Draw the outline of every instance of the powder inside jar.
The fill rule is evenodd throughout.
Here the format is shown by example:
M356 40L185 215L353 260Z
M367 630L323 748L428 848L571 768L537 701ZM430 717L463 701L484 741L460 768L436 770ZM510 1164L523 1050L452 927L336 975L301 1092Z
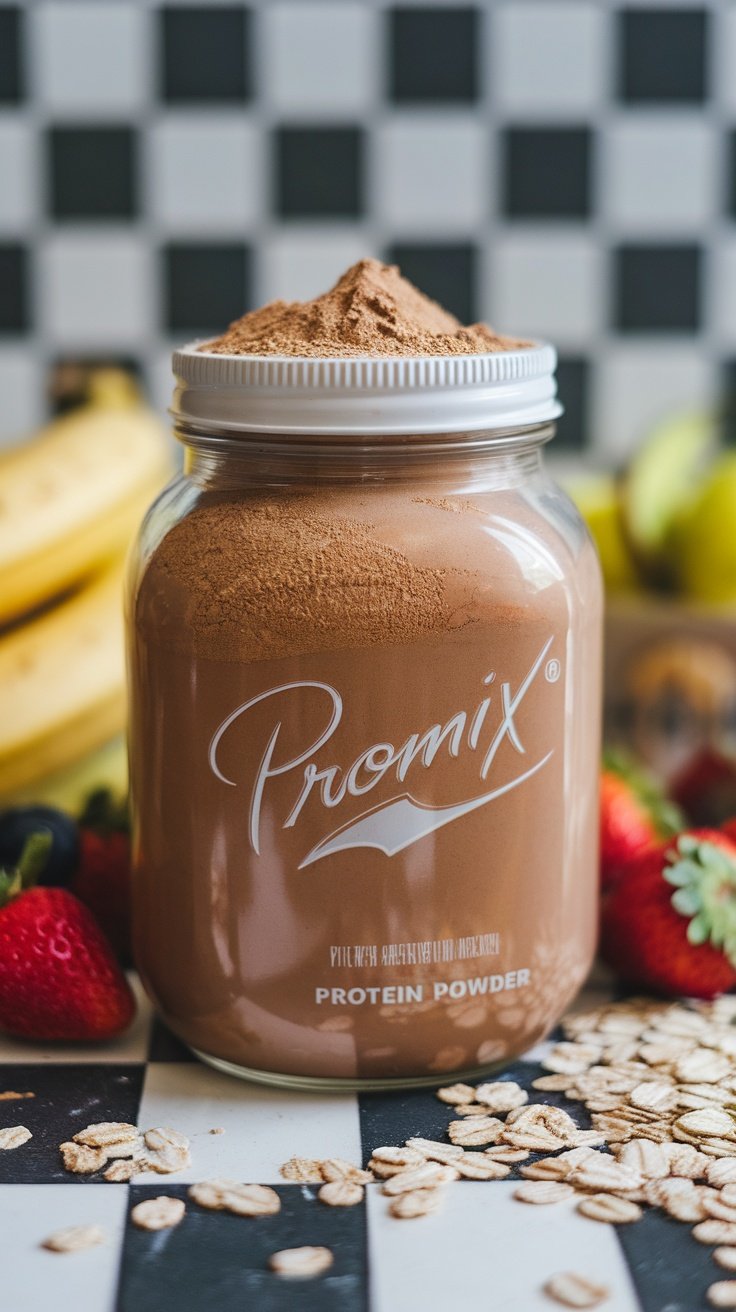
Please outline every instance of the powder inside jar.
M347 270L331 290L308 302L273 301L233 322L225 333L200 347L208 353L302 357L393 356L437 356L493 353L530 347L531 342L499 335L483 322L464 327L457 318L404 279L397 267L366 258Z

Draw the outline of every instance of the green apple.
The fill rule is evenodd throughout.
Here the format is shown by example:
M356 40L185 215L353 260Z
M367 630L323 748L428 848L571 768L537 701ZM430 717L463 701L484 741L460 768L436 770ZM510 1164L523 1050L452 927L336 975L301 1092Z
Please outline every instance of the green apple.
M716 603L736 602L736 452L724 455L717 461L708 477L688 507L682 511L673 529L672 539L678 577L682 590L693 599Z

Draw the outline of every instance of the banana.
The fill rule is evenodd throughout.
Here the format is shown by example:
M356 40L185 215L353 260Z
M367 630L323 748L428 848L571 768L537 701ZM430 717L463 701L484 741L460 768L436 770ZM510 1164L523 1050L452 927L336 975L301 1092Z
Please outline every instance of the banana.
M171 461L164 427L153 413L133 398L122 382L116 388L114 376L98 380L91 390L91 402L50 423L37 437L7 454L0 467L0 624L29 612L85 578L125 550L148 505L170 475Z
M125 563L120 559L69 597L31 621L0 636L0 796L14 794L32 782L60 770L121 733L126 713L124 663L122 586Z

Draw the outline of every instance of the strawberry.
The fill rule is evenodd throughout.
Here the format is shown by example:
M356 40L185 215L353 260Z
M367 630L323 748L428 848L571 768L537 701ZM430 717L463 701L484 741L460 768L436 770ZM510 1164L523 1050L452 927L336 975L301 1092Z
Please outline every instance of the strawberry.
M684 812L691 824L701 826L718 826L736 811L736 762L709 747L699 751L672 783L671 792L674 799Z
M79 860L77 870L71 882L71 890L92 912L110 941L119 959L126 965L131 961L131 857L126 806L117 804L108 792L102 790L91 796L79 823Z
M736 986L736 842L715 829L691 830L644 853L624 871L603 902L601 955L624 981L665 994L712 998Z
M110 946L89 910L67 890L53 887L33 887L52 845L49 833L30 836L15 870L0 872L0 1028L17 1037L42 1040L87 1041L109 1039L129 1026L135 1011L133 995Z
M674 834L682 827L682 819L676 807L666 799L655 783L647 776L617 756L609 755L604 761L600 784L600 859L601 885L604 890L612 885L631 862L642 852Z

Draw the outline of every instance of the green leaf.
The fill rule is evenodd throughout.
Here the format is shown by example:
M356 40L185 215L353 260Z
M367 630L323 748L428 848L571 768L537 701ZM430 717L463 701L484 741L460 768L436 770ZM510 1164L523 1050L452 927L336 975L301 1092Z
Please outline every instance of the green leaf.
M687 937L689 942L694 945L698 946L707 942L710 936L708 923L706 919L697 914L689 923L687 930Z
M671 904L679 914L688 917L694 916L702 910L702 900L697 890L690 887L677 889L673 895L671 900Z

